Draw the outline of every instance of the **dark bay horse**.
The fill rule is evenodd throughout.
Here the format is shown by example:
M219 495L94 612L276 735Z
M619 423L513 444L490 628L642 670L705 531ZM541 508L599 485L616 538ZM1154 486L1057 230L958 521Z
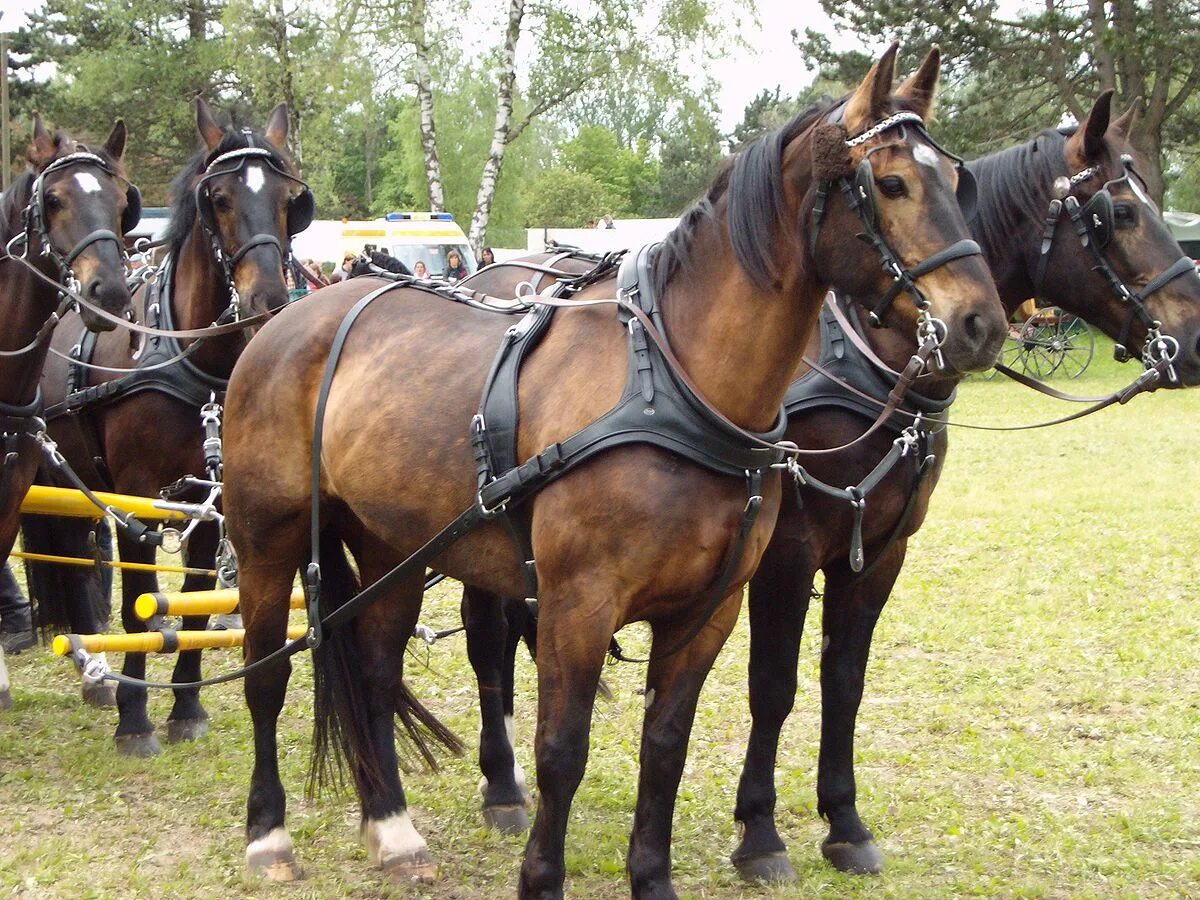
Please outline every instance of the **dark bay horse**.
M899 468L871 495L864 524L867 568L857 574L848 563L853 517L848 505L807 488L801 491L802 506L787 492L774 536L750 585L751 648L749 692L753 721L735 812L743 837L732 859L745 878L778 880L795 878L775 822L775 760L780 730L794 702L799 644L816 571L823 570L821 686L822 720L817 782L818 811L830 824L822 852L837 869L857 873L880 872L884 861L856 808L853 739L873 629L904 562L908 538L920 528L945 455L947 438L940 432L932 449L938 461L921 483L915 502L910 501L919 476L913 466ZM1026 297L1039 296L1088 320L1141 355L1147 328L1135 318L1130 304L1096 268L1098 262L1065 216L1053 226L1049 248L1042 242L1051 202L1063 199L1062 178L1082 208L1102 190L1110 191L1113 207L1097 227L1112 229L1102 255L1128 288L1143 291L1184 255L1123 159L1133 153L1127 139L1132 113L1110 122L1111 91L1099 97L1086 121L1072 132L1046 131L1029 142L969 163L980 187L979 216L973 227L1010 314ZM1180 266L1180 274L1146 297L1145 306L1180 347L1176 368L1182 385L1200 383L1200 277ZM820 441L835 445L863 429L863 415L831 404L807 409L790 419L789 436L807 445ZM837 453L806 466L816 477L838 484L856 482L886 453L893 434L884 434L850 452ZM880 331L866 334L888 364L903 363L912 347L887 346ZM945 398L953 388L953 378L927 392Z
M348 545L363 583L373 583L463 511L481 508L470 429L496 352L512 321L404 285L380 295L381 280L359 278L322 291L322 303L297 304L266 325L242 354L230 383L225 439L227 525L238 555L246 662L252 664L283 645L293 575L310 557L310 530L319 536L321 605L326 615L348 601L358 582L341 545ZM638 799L627 864L635 896L672 897L669 848L674 802L700 686L739 612L740 593L769 537L780 495L780 481L770 476L747 503L747 477L723 475L643 442L608 449L524 501L539 587L537 779L541 802L521 873L521 896L561 896L564 876L564 843L570 804L586 764L591 710L601 667L613 633L628 621L649 620L653 631ZM825 187L860 174L863 192L880 190L873 227L903 260L926 259L965 239L967 230L954 195L956 176L947 160L924 166L916 157L919 130L899 126L920 116L938 78L935 58L910 97L893 97L893 46L843 105L814 107L742 155L684 221L653 264L663 332L700 396L741 429L771 429L828 287L866 296L887 292L878 248L855 239L865 222L844 193L830 193L818 230L813 211ZM317 764L330 743L347 760L362 804L362 831L370 859L398 878L432 878L434 860L410 820L396 765L392 716L402 687L403 649L421 610L422 569L343 625L327 628L317 653ZM610 411L626 383L628 334L638 335L605 304L558 311L520 371L516 458L529 460ZM276 728L290 669L287 662L247 673L245 691L255 730L256 763L248 798L247 866L282 880L296 875L277 763ZM922 277L920 291L946 327L942 348L947 369L966 372L989 366L1005 333L1002 312L982 259L966 254ZM520 596L529 573L504 527L489 521L430 561L431 567L498 596ZM310 458L320 383L343 317L366 297L378 297L347 332L328 391L318 465ZM922 316L907 297L894 305L893 316L913 328ZM612 298L612 280L582 290L577 300ZM746 510L761 503L762 516L748 524ZM311 504L318 498L323 515L314 524Z
M137 223L141 202L122 165L127 136L125 124L118 120L102 147L91 148L60 132L51 135L35 115L33 138L27 152L29 167L0 198L0 239L6 252L0 259L0 552L0 559L7 558L18 534L20 504L35 476L42 453L34 437L41 428L42 398L37 386L53 329L64 312L56 285L71 286L87 300L113 315L124 315L131 302L125 276L124 232ZM103 332L115 326L84 306L81 317L87 328ZM8 681L0 649L0 709L9 704Z
M165 260L156 285L138 290L138 320L166 329L194 329L280 309L288 299L282 268L293 235L306 227L312 216L311 199L286 151L288 124L286 104L275 107L263 131L219 127L204 100L196 100L196 122L203 145L174 180ZM53 344L60 352L116 371L77 370L61 356L50 357L43 380L51 432L69 462L92 488L151 497L186 475L206 476L202 407L221 396L233 365L250 336L244 331L199 340L149 338L133 341L123 331L102 337L88 349L77 322L69 319L61 324ZM160 752L155 729L147 714L145 689L122 685L115 691L119 717L114 739L119 753L145 757ZM87 545L89 525L52 519L52 527L26 528L26 544L32 549L77 556ZM91 574L63 567L36 566L31 577L31 592L43 601L78 596L86 589ZM191 740L208 731L207 716L196 690L179 690L168 720L168 741ZM127 632L147 630L132 608L137 595L159 589L153 572L124 571L121 621ZM211 570L216 552L217 530L206 523L190 534L185 557L189 566ZM120 558L125 561L154 563L155 550L118 531ZM180 652L172 680L186 683L200 677L200 652ZM125 654L123 672L137 679L145 676L145 655ZM211 575L187 575L183 590L201 590L213 587ZM96 632L103 623L67 621L75 630ZM183 628L204 629L208 617L188 617ZM163 368L157 366L190 349L186 359Z
M754 880L789 880L795 877L774 822L774 774L779 733L793 704L800 639L816 571L824 570L822 685L823 716L818 778L819 811L831 824L823 852L836 868L855 873L880 871L883 859L854 807L853 735L873 626L903 564L907 541L920 527L946 455L945 431L931 437L935 463L922 475L911 465L894 470L869 496L863 527L867 566L859 573L848 563L855 533L850 505L811 488L786 492L775 533L751 584L751 706L754 718L735 815L744 833L733 860L744 877ZM978 217L973 224L1009 313L1032 294L1088 319L1136 350L1148 337L1123 294L1096 268L1097 260L1066 220L1055 225L1050 244L1042 244L1048 209L1065 195L1055 179L1067 179L1081 208L1107 186L1112 196L1111 235L1102 252L1119 279L1144 293L1146 306L1181 349L1176 365L1181 385L1200 381L1200 278L1184 270L1148 294L1145 289L1184 256L1131 172L1125 181L1132 112L1110 122L1111 94L1104 94L1082 126L1069 132L1047 131L1024 144L969 164L981 187ZM490 823L518 831L525 812L518 792L510 787L503 810L489 810L494 784L512 785L512 667L517 641L529 628L524 602L506 601L502 616L496 603L467 586L462 604L470 657L480 683L482 726L480 760L486 781L485 810ZM875 413L802 363L798 373L810 389L790 395L788 438L803 446L837 446L859 434ZM806 470L830 484L859 483L888 452L897 432L891 429L856 447L805 463ZM503 268L483 271L466 282L474 288L506 296L522 279L541 277L515 260ZM890 367L901 367L915 349L910 338L891 330L864 329L862 335ZM526 261L576 275L592 261L542 254ZM921 394L934 402L951 397L957 378L943 377L922 382ZM806 357L821 358L822 334L813 335ZM854 325L860 318L843 304ZM840 326L827 315L830 330Z

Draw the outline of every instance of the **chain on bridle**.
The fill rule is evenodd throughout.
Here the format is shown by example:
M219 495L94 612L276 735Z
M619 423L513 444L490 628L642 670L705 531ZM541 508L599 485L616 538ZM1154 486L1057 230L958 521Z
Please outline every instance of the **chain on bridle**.
M1056 196L1050 202L1045 220L1034 284L1035 298L1041 298L1043 284L1060 221L1065 211L1081 243L1092 255L1096 263L1093 270L1101 274L1118 298L1129 305L1129 310L1114 348L1114 358L1123 363L1133 358L1128 349L1128 339L1135 320L1141 323L1148 333L1140 356L1147 370L1166 362L1167 378L1178 384L1178 375L1173 364L1181 349L1176 338L1161 333L1161 323L1146 309L1145 302L1150 296L1178 277L1194 271L1194 263L1185 255L1153 278L1140 290L1133 290L1113 268L1106 253L1114 233L1115 211L1111 190L1114 186L1125 183L1145 206L1155 209L1138 183L1138 177L1131 155L1121 154L1123 171L1120 177L1109 180L1083 205L1071 192L1078 186L1100 174L1101 166L1090 166L1072 175L1055 178L1053 189Z
M884 269L893 278L893 283L868 312L868 320L873 327L882 327L887 312L900 293L910 293L918 313L917 336L918 344L932 343L938 366L944 368L940 347L947 336L947 327L943 321L932 316L930 302L917 284L917 279L957 259L983 254L977 241L965 238L948 246L910 267L905 264L880 231L870 155L883 147L869 150L852 174L820 181L812 217L809 246L814 256L829 194L835 186L839 188L864 228L859 237L874 247ZM922 117L915 112L903 111L884 119L856 136L843 141L847 150L857 147L894 127L904 130L909 124L939 153L954 161L958 175L956 196L965 218L969 220L974 216L977 197L975 181L962 158L939 145L925 130ZM845 107L837 107L826 121L839 125Z
M315 201L307 183L283 169L276 161L276 155L267 148L250 146L220 154L209 162L194 188L195 205L201 224L209 238L213 256L222 269L230 295L230 306L217 321L240 321L240 299L233 280L233 273L239 262L253 249L260 246L273 246L279 254L282 268L287 265L291 254L290 239L310 226L315 214ZM301 192L288 201L286 228L289 240L286 249L274 234L260 233L254 235L245 242L231 255L226 252L222 242L209 190L209 182L216 177L233 174L241 170L251 160L263 163L278 175L301 186ZM249 141L251 133L243 129Z

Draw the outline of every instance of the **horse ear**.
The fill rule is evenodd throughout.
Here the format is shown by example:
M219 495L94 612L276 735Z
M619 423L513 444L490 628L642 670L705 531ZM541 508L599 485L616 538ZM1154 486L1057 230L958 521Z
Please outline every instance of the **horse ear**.
M286 145L289 127L288 114L288 106L286 102L281 102L271 111L264 133L266 139L278 149L282 151L286 149Z
M195 102L196 108L196 117L197 129L208 150L213 151L221 142L223 135L223 130L216 122L208 105L201 97L197 97Z
M894 78L895 58L900 44L894 42L869 71L863 81L850 97L846 105L843 122L849 133L853 135L863 130L875 121L885 116L888 112Z
M1074 154L1078 161L1086 164L1100 161L1104 155L1105 144L1104 139L1110 123L1111 105L1114 91L1110 89L1102 93L1095 102L1086 120L1080 124L1076 131L1067 142L1067 152Z
M1139 96L1134 99L1127 111L1118 118L1110 123L1109 130L1124 138L1128 138L1139 117L1143 101L1143 98Z
M926 121L931 120L934 114L936 90L939 82L941 57L939 49L935 44L918 69L903 82L896 91L896 95L909 101L917 113Z
M127 130L123 119L119 118L115 121L112 130L106 140L104 146L105 151L115 160L119 161L123 158L125 150L127 138Z
M43 124L40 114L35 112L33 122L33 139L27 150L27 161L37 169L42 168L52 160L56 152L54 140Z

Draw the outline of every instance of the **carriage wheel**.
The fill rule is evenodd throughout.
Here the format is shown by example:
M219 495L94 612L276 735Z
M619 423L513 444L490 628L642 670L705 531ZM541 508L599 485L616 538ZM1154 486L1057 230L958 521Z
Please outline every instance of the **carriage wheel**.
M999 355L998 362L1015 371L1021 371L1025 368L1024 363L1025 348L1021 335L1025 325L1010 324L1008 328L1008 333ZM994 366L981 375L985 380L992 380L1000 373Z
M1021 331L1023 345L1025 349L1024 364L1027 373L1040 380L1046 380L1055 372L1062 363L1063 351L1062 343L1058 335L1058 331L1061 320L1061 310L1055 307L1036 311L1026 322Z
M1079 377L1088 367L1094 355L1095 337L1091 329L1085 321L1072 314L1063 312L1059 317L1058 340L1062 346L1061 361L1059 371L1072 379Z

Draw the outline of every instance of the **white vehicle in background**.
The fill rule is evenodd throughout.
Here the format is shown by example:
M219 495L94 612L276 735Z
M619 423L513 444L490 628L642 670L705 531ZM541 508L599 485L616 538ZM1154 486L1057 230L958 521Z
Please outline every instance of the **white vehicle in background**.
M391 212L381 219L371 220L346 220L341 223L341 249L343 253L361 254L368 246L386 253L400 260L410 271L414 271L417 261L424 262L430 277L443 278L446 274L448 253L457 251L469 275L477 270L477 263L464 233L450 213L414 212Z
M1164 214L1164 218L1172 234L1180 244L1185 254L1190 256L1200 269L1200 214L1179 211L1167 210Z

